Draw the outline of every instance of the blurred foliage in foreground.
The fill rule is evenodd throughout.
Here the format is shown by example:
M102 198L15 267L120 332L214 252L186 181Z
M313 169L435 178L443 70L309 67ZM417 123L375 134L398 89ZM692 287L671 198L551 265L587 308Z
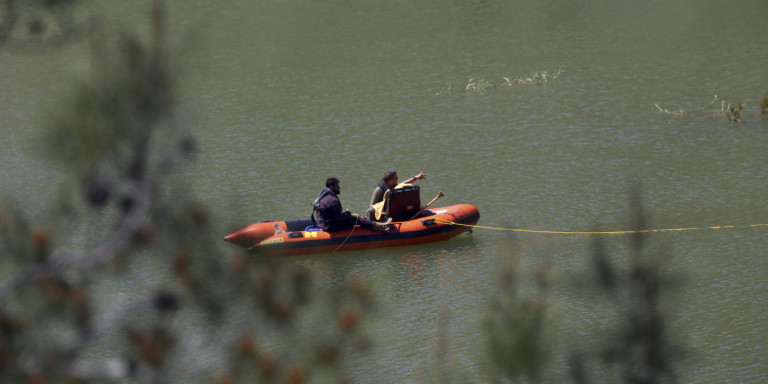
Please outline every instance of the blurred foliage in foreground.
M212 244L221 242L208 211L179 175L179 167L193 158L196 147L187 121L179 118L174 61L165 33L165 8L160 0L152 2L148 43L126 31L115 38L104 30L88 29L93 54L91 77L74 84L65 108L52 114L42 148L72 176L61 191L75 191L49 207L58 219L40 224L10 200L0 211L0 271L0 381L17 383L188 382L348 382L351 356L363 354L379 342L366 333L363 323L377 311L375 296L364 277L341 275L322 287L316 280L318 272L299 266L251 259L242 253L225 259ZM570 380L580 383L600 382L591 373L612 370L619 383L661 383L672 378L665 321L658 306L665 280L641 233L633 241L628 273L610 263L609 253L597 239L594 253L597 275L619 321L603 351L575 351L569 358ZM531 293L518 288L522 273L513 261L502 277L501 290L487 320L488 349L500 381L540 381L553 358L547 334L550 285L546 263L533 274L537 285ZM0 46L19 46L31 39L49 46L87 30L69 17L76 0L24 2L5 0L0 18ZM274 348L275 340L292 345L290 351ZM645 227L638 203L638 228Z
M67 192L49 208L58 213L56 222L35 223L10 200L0 211L0 227L3 279L0 296L0 382L99 382L130 379L140 382L202 381L207 382L304 382L311 374L326 381L344 381L343 356L370 349L372 339L359 331L364 315L375 307L365 280L354 276L344 277L319 296L313 274L305 269L252 261L241 255L223 259L214 245L221 243L208 212L179 175L178 168L193 157L196 147L186 120L179 118L174 65L165 33L165 9L162 1L152 2L149 42L142 41L135 33L123 32L114 40L106 30L93 30L88 36L92 51L91 76L74 84L64 108L53 113L41 147L72 176L60 189ZM23 39L15 21L21 14L19 3L6 1L0 44L10 46ZM64 18L70 2L43 2L24 11L44 15L55 10ZM268 347L272 338L292 340L301 347L289 353ZM324 324L318 332L315 323Z
M548 329L555 322L547 313L551 287L550 266L546 259L538 263L532 273L534 286L523 292L524 272L519 265L512 245L509 264L503 273L500 296L496 299L487 324L490 355L497 370L497 378L511 382L540 382L549 362L558 358L567 360L568 373L564 376L579 384L608 382L629 383L667 383L676 381L674 367L684 354L679 342L668 332L668 320L662 309L679 279L664 272L663 263L669 256L668 251L651 246L645 229L650 227L642 204L638 184L629 192L634 209L633 226L636 232L629 238L628 257L622 257L607 250L604 237L594 236L590 273L581 284L585 287L595 286L595 292L591 292L601 303L593 315L616 319L604 324L596 322L579 331L568 328L568 332L586 335L577 337L579 345L569 346L570 356L554 356L550 351L554 345L565 343L569 335L554 336Z

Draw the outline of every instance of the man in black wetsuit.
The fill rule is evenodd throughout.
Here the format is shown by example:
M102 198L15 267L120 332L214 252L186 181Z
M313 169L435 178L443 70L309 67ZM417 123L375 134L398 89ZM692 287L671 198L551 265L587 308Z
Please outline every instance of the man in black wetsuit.
M353 228L357 223L362 227L382 232L388 232L391 219L384 223L375 223L367 219L352 214L348 211L343 211L342 206L338 197L341 191L338 179L332 177L327 179L325 187L313 204L315 212L317 215L317 225L326 231L330 232Z

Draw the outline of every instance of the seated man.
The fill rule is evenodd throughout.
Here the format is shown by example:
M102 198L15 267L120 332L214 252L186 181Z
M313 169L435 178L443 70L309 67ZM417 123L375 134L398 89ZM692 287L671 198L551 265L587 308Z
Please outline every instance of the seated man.
M338 179L332 177L327 179L325 187L313 204L314 209L317 216L317 225L326 231L330 232L353 228L357 222L362 227L386 233L389 229L390 220L384 223L375 223L367 219L353 215L348 211L343 211L338 195L341 191Z
M372 220L381 221L385 220L388 216L389 208L388 199L391 193L395 189L410 185L417 180L423 180L428 176L422 172L408 179L402 183L398 183L398 175L394 170L385 172L380 185L375 188L373 192L369 209L367 211L367 217Z

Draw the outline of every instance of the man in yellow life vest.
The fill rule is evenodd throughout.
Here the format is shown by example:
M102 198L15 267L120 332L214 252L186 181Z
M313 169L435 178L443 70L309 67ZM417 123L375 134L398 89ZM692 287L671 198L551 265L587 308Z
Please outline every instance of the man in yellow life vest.
M375 188L373 192L370 205L367 214L368 218L373 221L387 221L388 202L388 198L390 190L412 185L416 180L421 180L426 179L427 175L422 172L406 180L402 183L398 183L398 175L394 170L385 172L380 185Z

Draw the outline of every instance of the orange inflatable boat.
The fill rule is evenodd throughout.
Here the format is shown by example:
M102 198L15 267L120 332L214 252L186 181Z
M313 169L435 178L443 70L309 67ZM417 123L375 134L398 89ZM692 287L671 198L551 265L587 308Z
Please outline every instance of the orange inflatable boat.
M470 231L473 225L479 221L479 211L475 206L468 204L461 204L425 210L412 220L413 213L419 213L420 203L411 201L409 205L407 195L418 197L418 188L414 188L399 194L393 194L390 206L390 215L393 219L388 233L379 232L357 226L348 230L327 232L314 227L312 220L268 221L253 224L226 236L225 241L245 248L257 254L275 256L302 255L316 253L359 250L375 248L413 245L450 239L464 232ZM400 194L405 198L397 198Z

